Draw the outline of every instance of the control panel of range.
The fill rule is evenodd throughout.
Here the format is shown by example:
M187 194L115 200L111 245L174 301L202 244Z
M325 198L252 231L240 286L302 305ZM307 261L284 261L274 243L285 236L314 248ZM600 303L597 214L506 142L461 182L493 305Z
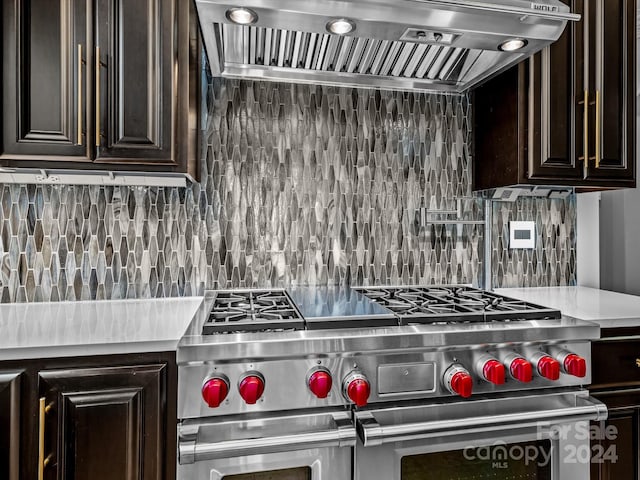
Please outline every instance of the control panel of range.
M193 365L183 370L179 380L181 388L188 389L188 385L201 384L201 391L188 393L185 398L197 396L200 409L186 412L187 402L179 406L181 418L219 415L252 411L269 411L337 405L363 407L371 403L448 396L471 397L475 394L589 384L590 380L590 343L584 343L535 346L515 346L511 348L369 355L322 359L304 358L236 364Z

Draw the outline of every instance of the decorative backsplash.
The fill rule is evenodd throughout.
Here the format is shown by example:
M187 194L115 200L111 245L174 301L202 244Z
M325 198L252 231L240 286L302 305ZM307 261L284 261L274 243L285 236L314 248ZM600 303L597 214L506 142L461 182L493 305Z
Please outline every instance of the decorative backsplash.
M513 203L497 202L493 205L492 243L492 284L497 287L527 287L576 285L576 209L575 196L570 196L566 200L558 199L551 200L531 198L522 198ZM536 249L509 250L509 234L508 221L536 221Z
M212 79L204 97L202 181L185 189L167 188L27 185L3 185L0 189L0 301L5 302L182 296L201 294L205 289L326 284L404 284L477 283L481 272L483 226L436 225L423 221L425 210L452 210L462 197L464 220L482 220L482 202L471 197L470 104L466 97ZM575 202L570 200L523 199L513 204L495 203L493 233L493 274L495 286L575 284ZM508 251L508 220L536 219L540 242L535 251Z

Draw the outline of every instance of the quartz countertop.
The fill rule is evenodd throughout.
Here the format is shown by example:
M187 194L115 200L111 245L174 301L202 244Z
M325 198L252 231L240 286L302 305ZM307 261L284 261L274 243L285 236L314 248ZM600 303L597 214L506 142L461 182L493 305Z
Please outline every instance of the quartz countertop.
M203 296L183 298L65 302L0 305L0 360L60 357L169 351L174 350L203 300Z
M631 295L585 287L537 287L535 288L513 288L495 289L496 293L544 306L558 309L565 315L597 323L603 328L640 327L640 296Z

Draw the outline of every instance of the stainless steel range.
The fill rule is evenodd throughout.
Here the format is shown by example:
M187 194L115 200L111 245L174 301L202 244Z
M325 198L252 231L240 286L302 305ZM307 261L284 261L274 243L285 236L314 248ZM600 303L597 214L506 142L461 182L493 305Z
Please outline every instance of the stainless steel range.
M309 288L210 292L178 348L179 380L179 479L250 479L380 480L517 478L567 480L588 478L589 464L581 460L590 442L583 434L587 422L606 418L606 407L589 397L583 387L590 382L590 341L599 337L598 325L561 316L561 312L464 286L439 286L435 287Z

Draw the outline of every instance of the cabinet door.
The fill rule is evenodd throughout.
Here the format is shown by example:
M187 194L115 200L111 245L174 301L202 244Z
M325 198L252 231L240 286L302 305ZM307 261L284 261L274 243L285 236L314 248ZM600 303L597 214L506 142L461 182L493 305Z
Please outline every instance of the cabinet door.
M636 409L622 412L612 412L608 420L596 425L599 431L614 428L616 438L612 440L605 438L592 441L592 449L591 480L638 480L638 457L637 453L640 446L638 442L638 421L640 410Z
M39 392L49 408L46 415L45 457L51 457L45 469L45 478L108 480L157 480L165 478L165 433L167 429L166 408L167 365L153 365L40 371L39 376Z
M590 85L593 92L589 121L592 126L593 136L590 142L590 179L613 179L633 181L635 165L636 108L636 0L592 0L589 13L589 44L591 71Z
M21 372L0 372L0 478L10 480L19 480L19 456L20 434L20 388L21 384L20 380Z
M101 138L97 144L96 162L105 163L132 162L153 165L176 165L172 149L172 128L175 112L176 92L174 87L173 62L176 39L176 10L178 2L170 0L97 0L95 16L95 36L96 52L99 48L99 61L96 65L96 103L98 109L96 119L96 133Z
M606 433L606 435L601 434L591 442L592 448L591 480L640 480L640 389L594 393L595 397L606 403L609 410L609 418L604 422L594 425L598 432Z
M584 59L584 22L570 22L559 40L536 55L529 62L530 129L529 136L528 177L533 180L544 179L554 179L556 184L568 179L570 183L584 178L584 163L582 157L584 153L584 118L583 113L585 64ZM575 13L584 14L584 0L563 0Z
M0 148L0 160L9 159L16 161L52 160L89 161L90 151L86 136L87 83L86 68L79 56L86 56L87 34L87 19L86 2L78 0L7 0L2 3L2 144Z

